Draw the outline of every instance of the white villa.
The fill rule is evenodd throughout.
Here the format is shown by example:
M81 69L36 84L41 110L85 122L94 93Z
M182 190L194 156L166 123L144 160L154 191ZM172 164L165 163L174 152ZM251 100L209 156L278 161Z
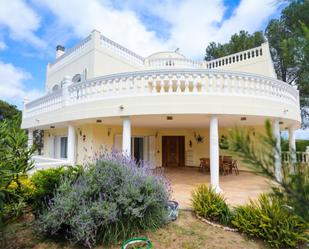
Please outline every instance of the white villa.
M219 144L221 137L227 135L230 129L237 126L249 129L252 134L264 128L265 119L273 121L274 132L280 148L280 130L289 129L290 148L295 149L295 138L294 131L299 128L301 122L298 90L291 86L277 79L272 62L267 41L258 47L210 61L193 61L178 52L157 52L145 58L107 38L95 29L89 36L73 48L66 50L61 46L57 46L56 59L47 65L46 84L46 95L31 102L25 102L23 113L22 128L29 130L29 145L32 145L33 130L39 129L44 130L44 157L67 162L73 164L82 163L97 152L102 146L111 149L113 146L138 160L150 161L154 167L199 166L200 158L210 157L210 184L219 190L219 155L221 155ZM280 177L281 156L277 153L276 162L277 177Z

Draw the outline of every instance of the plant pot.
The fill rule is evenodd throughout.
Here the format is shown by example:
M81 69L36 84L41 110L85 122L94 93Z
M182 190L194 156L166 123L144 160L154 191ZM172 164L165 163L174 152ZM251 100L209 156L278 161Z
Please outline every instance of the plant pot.
M175 201L169 201L168 204L168 210L169 214L168 217L168 221L174 221L178 218L179 208L179 203Z

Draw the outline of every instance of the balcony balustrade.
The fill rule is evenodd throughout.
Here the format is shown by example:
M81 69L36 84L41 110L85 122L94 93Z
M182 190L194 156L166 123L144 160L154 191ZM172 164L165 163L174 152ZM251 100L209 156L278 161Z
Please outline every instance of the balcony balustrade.
M25 104L24 117L30 117L39 114L63 108L63 107L82 103L92 101L114 98L142 96L157 95L181 95L196 94L225 96L230 95L264 99L269 99L279 101L297 106L299 106L299 97L298 90L291 86L281 81L272 78L250 74L216 70L182 69L180 70L174 69L172 70L157 70L122 73L94 78L89 80L78 83L66 83L62 89Z

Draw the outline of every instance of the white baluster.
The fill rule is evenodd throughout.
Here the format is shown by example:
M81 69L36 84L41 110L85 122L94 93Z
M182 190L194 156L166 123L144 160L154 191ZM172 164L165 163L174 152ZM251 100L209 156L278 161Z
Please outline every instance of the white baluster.
M224 74L223 77L223 81L222 92L225 93L229 92L228 86L229 88L228 83L228 75Z
M134 83L135 78L131 76L129 78L129 82L130 90L129 88L130 92L134 90L133 89L135 88L135 81Z
M212 92L213 90L213 75L211 74L209 74L209 92Z
M173 92L173 84L172 79L169 79L168 86L168 92L171 93Z
M152 93L154 93L152 94L157 93L157 88L156 79L153 78L152 83Z
M176 79L176 88L177 86L176 92L179 93L181 92L181 79L182 78L178 77Z
M161 79L160 84L161 89L160 87L160 93L164 93L165 92L164 85L165 87L164 79Z
M206 91L206 84L207 84L205 75L201 75L201 93L205 93Z
M189 80L187 79L185 79L185 91L183 92L188 93L189 91Z
M193 75L193 79L194 77L193 81L193 85L192 92L196 93L197 91L198 93L197 82L196 75Z
M236 76L237 80L237 92L241 94L243 93L242 81L242 77L240 76Z
M236 89L235 84L235 76L233 75L228 76L230 77L230 93L235 93L235 87Z

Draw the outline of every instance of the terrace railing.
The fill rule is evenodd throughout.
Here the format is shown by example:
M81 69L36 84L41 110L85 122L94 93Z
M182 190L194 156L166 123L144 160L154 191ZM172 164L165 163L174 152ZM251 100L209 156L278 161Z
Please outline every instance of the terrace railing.
M193 94L216 95L229 95L276 100L284 103L288 103L299 107L299 97L298 90L283 82L272 78L257 75L218 70L181 69L181 70L174 69L172 70L155 70L134 72L122 73L99 77L78 83L72 83L69 78L63 81L63 89L26 104L24 114L25 117L50 111L62 108L64 106L77 104L92 101L119 97L157 95L179 94L180 95Z
M309 152L296 152L295 155L295 161L298 163L304 163L309 164ZM282 159L282 161L285 163L291 162L292 160L292 156L290 152L283 152L281 153Z

